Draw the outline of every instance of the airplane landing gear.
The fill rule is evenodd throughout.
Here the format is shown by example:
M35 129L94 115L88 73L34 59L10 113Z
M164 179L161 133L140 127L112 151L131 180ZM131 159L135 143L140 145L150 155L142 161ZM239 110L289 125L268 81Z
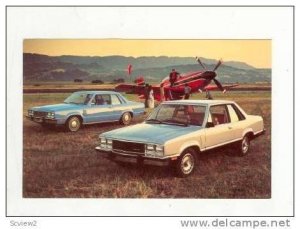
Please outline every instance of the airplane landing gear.
M214 99L213 98L210 92L211 91L206 90L206 98L210 100Z

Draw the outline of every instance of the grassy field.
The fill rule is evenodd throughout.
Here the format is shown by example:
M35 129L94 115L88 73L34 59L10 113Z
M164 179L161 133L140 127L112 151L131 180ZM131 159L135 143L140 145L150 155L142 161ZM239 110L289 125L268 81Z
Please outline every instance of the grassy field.
M24 136L23 141L24 148L23 157L23 197L69 197L128 198L271 198L271 92L238 92L234 91L224 95L217 92L213 92L214 98L234 100L240 104L247 113L261 115L265 120L266 135L260 137L251 143L251 151L247 156L243 157L234 156L229 148L210 152L201 155L195 173L185 179L174 177L171 171L167 168L145 166L141 168L134 166L121 167L100 156L95 152L94 148L98 143L98 135L102 132L121 127L118 123L110 124L102 124L85 126L78 133L69 133L61 129L44 129L39 125L24 119L23 132ZM24 94L24 116L29 107L33 106L50 104L62 102L68 94L60 94ZM133 124L143 121L143 117L134 120ZM204 94L191 97L192 99L203 98ZM134 95L128 95L128 99L137 100Z
M25 83L23 89L24 93L68 93L80 90L114 90L117 84L112 84L108 83L102 84L93 84L88 82L76 83L68 81L62 82L64 81L59 81L55 82L30 82ZM269 83L243 83L241 84L240 84L236 87L230 89L230 91L246 91L250 90L269 91L271 90L271 84ZM151 82L152 85L157 85L161 82Z

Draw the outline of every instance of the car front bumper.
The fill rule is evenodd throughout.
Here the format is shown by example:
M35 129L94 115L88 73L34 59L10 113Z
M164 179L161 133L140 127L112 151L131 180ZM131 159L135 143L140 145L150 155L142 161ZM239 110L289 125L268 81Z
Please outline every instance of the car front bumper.
M103 150L98 146L94 149L98 152L102 154L102 155L110 160L114 161L118 161L132 163L147 165L162 166L166 166L170 165L175 158L174 157L172 161L172 158L152 158L141 155L135 154L134 153L130 154L129 153L125 154L114 151L109 151Z
M58 122L59 121L55 119L51 119L43 117L26 116L25 116L28 120L38 123L43 124L43 123L45 124L49 124L56 125Z

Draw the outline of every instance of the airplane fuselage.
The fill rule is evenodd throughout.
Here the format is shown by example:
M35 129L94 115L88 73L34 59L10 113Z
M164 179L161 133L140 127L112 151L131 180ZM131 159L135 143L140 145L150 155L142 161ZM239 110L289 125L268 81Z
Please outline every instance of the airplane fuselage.
M161 83L165 89L170 90L173 92L178 93L184 93L184 88L186 84L191 88L191 93L197 92L200 89L204 90L204 89L211 81L215 76L214 72L207 71L203 72L204 71L197 71L199 72L194 72L183 75L177 79L173 86L174 87L170 87L170 82L168 78L163 79Z

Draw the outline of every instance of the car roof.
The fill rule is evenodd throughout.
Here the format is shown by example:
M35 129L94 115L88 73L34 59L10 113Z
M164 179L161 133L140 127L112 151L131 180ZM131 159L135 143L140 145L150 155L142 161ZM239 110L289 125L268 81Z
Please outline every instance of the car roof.
M120 93L113 91L102 91L98 90L100 91L78 91L73 93L82 93L97 94L120 94Z
M162 103L167 104L182 104L186 105L191 104L208 105L218 105L223 104L234 103L233 101L227 100L173 100L171 101L166 101Z

